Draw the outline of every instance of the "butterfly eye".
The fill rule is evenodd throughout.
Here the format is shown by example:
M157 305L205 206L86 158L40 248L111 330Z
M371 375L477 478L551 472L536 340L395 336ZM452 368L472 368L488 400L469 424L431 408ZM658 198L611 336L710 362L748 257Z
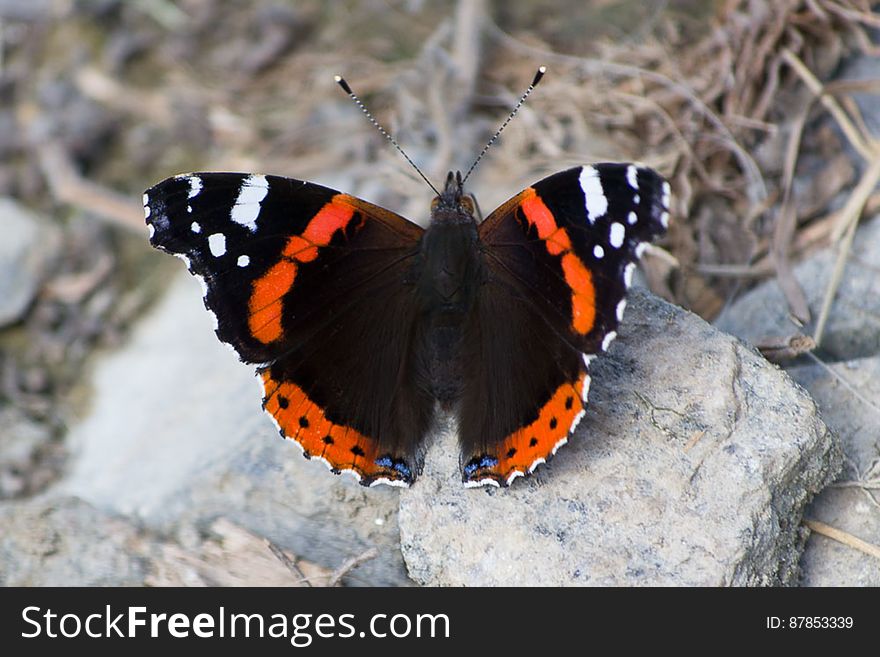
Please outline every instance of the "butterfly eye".
M473 198L469 196L462 196L460 200L460 205L468 214L473 215L475 211L475 204Z

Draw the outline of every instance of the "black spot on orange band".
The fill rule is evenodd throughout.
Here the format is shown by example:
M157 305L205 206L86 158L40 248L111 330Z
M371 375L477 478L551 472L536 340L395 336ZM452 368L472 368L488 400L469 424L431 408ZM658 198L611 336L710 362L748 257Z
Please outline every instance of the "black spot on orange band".
M274 379L269 368L260 372L266 393L265 410L274 417L283 436L295 440L302 448L306 458L320 458L326 461L333 471L353 471L359 478L361 483L367 485L379 479L409 484L412 480L412 471L403 458L380 453L378 442L352 428L335 423L327 419L325 411L309 397L301 387L291 381Z

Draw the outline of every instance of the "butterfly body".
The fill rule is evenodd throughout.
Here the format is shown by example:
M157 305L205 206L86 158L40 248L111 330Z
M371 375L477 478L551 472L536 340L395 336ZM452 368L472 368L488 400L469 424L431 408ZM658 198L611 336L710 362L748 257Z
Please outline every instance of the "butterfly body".
M217 337L231 345L243 361L255 364L264 386L263 405L283 436L296 440L306 456L324 460L334 472L351 472L363 484L411 485L421 469L425 442L439 408L456 417L461 447L462 478L466 486L506 485L545 462L568 438L585 414L591 359L609 348L623 315L626 289L645 244L664 232L668 220L669 186L656 172L631 164L599 164L566 170L537 182L481 220L476 202L463 188L460 174L449 174L443 191L432 201L430 224L424 229L383 208L315 184L276 176L224 173L197 173L169 178L147 191L144 200L152 245L186 259L190 271L205 282L205 305L217 317Z

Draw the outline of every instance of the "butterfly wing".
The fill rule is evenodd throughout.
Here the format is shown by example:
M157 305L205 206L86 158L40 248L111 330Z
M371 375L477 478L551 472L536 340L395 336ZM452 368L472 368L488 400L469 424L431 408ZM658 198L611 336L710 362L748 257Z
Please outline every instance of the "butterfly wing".
M481 289L470 337L472 355L459 417L464 479L467 485L508 484L518 476L528 473L557 451L583 416L589 385L588 365L591 358L608 349L624 313L626 292L636 263L647 243L664 233L669 220L670 185L652 170L634 165L608 163L574 168L543 179L503 204L480 225L479 232L489 279ZM516 345L516 358L499 347L503 345Z
M243 362L256 364L265 388L263 403L283 435L300 443L306 456L323 459L334 472L350 471L366 486L377 482L408 486L419 469L418 443L428 427L433 406L414 386L411 346L415 307L410 272L424 230L395 214L361 200L315 184L281 177L232 173L198 173L168 178L146 192L144 206L152 245L186 260L190 272L204 281L204 304L215 315L217 337L232 346Z

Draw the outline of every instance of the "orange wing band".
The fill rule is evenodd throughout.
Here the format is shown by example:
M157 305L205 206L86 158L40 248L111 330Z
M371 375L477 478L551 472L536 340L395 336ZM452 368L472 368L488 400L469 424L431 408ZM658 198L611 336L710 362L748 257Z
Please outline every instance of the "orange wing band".
M312 401L302 389L292 382L274 380L269 370L264 370L261 374L265 391L264 408L275 420L282 435L295 440L301 446L306 457L323 459L334 472L351 471L361 483L370 483L383 478L386 483L399 482L404 485L408 483L405 474L391 466L390 457L380 458L378 442L349 427L333 423L326 418L324 409ZM377 461L390 463L388 467L380 466Z
M319 248L328 245L337 231L344 230L354 216L355 208L346 201L346 195L338 194L325 204L309 222L302 234L289 238L282 253L282 259L253 283L249 304L249 330L254 338L267 345L281 338L283 333L282 320L282 308L283 298L292 288L295 282L299 264L313 261L318 255Z
M576 426L584 412L583 392L588 376L584 371L575 382L560 385L546 403L540 409L536 420L506 437L494 456L495 464L490 467L481 467L467 477L468 481L479 482L493 481L504 486L508 485L517 477L531 472L540 464L546 462L566 440L568 435Z
M566 282L572 291L572 327L577 334L585 335L594 327L596 310L595 291L591 273L582 260L573 252L571 242L566 230L558 226L555 219L549 209L532 187L524 191L521 206L527 221L536 228L539 238L545 242L545 247L550 255L561 257L561 264Z

